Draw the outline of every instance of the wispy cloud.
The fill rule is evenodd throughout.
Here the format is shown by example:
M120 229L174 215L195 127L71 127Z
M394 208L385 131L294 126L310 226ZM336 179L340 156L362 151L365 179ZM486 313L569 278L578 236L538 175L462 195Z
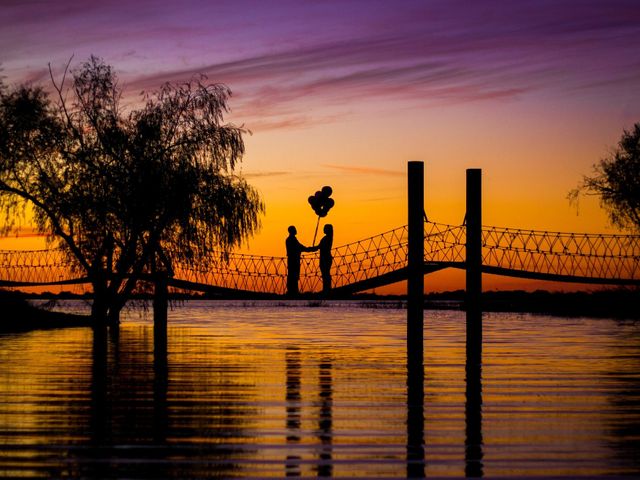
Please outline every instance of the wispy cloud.
M566 2L558 7L549 2L541 9L522 1L519 10L501 4L508 12L498 11L484 24L472 15L482 13L475 7L466 7L472 11L459 18L443 6L435 17L437 21L422 23L406 16L402 18L402 33L373 32L354 38L346 38L256 55L225 62L202 65L196 68L172 69L132 80L132 85L140 89L150 89L165 81L179 81L201 72L211 79L231 85L238 94L234 101L236 112L260 123L260 128L288 128L295 122L290 119L308 104L340 106L355 100L397 99L419 104L455 103L517 98L543 89L564 90L601 87L607 84L631 82L630 71L638 73L640 68L630 55L630 43L640 48L640 18L624 8L617 12L593 2L588 9L571 9ZM622 8L629 2L620 2Z
M290 175L292 172L282 171L271 171L253 172L249 171L243 173L243 177L248 179L253 178L258 178L273 177Z
M636 0L581 0L539 0L467 2L463 0L378 2L362 0L314 2L276 1L267 5L249 1L211 2L188 0L179 7L173 2L129 2L118 0L90 7L77 0L60 0L43 15L40 1L9 1L0 28L0 42L8 57L7 75L20 71L23 78L43 80L42 66L33 63L48 57L89 51L123 63L115 66L132 92L153 90L165 81L180 82L198 74L231 86L235 93L232 104L235 114L254 130L288 128L333 120L348 111L348 106L360 101L394 100L417 106L516 99L541 91L576 92L609 89L622 85L639 91L640 10Z
M320 166L327 168L340 171L346 173L361 174L372 175L395 176L404 176L405 172L394 170L382 169L370 167L362 166L343 165L329 164L323 164Z

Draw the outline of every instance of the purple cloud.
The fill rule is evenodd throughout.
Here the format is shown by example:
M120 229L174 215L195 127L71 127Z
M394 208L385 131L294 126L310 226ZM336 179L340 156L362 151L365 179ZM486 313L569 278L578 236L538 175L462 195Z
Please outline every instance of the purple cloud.
M469 2L457 0L380 2L366 0L313 2L224 2L188 1L178 5L173 2L129 2L118 0L98 5L66 0L47 5L46 15L40 2L10 2L0 23L0 43L6 53L5 70L10 78L41 80L47 61L65 61L75 50L77 59L94 52L114 64L131 91L153 90L166 81L180 82L202 72L212 81L229 84L234 91L233 112L253 130L288 127L333 119L341 113L308 114L309 106L329 106L346 111L353 101L388 99L422 105L519 98L542 91L587 95L595 89L606 95L622 86L639 95L640 10L635 0L589 1L499 1Z

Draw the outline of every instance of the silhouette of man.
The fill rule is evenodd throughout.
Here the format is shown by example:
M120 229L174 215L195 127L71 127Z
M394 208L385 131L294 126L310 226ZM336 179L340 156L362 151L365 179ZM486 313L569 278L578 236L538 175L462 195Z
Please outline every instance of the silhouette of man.
M311 251L319 250L320 254L320 258L319 260L323 286L323 293L328 294L331 289L331 269L333 257L331 253L333 241L333 226L330 224L326 224L323 229L324 235L317 246L311 247Z
M296 296L299 294L298 285L300 273L300 263L301 253L304 252L312 251L312 249L301 244L296 237L297 233L295 226L289 226L288 229L289 235L286 240L286 247L288 262L287 287L287 296Z

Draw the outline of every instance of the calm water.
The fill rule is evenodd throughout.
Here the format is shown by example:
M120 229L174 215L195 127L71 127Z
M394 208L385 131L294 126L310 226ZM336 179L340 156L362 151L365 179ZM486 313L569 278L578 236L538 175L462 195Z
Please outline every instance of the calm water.
M148 313L128 312L117 336L94 336L90 329L79 328L0 335L0 476L146 478L329 476L339 477L472 476L640 476L640 336L640 323L584 318L577 319L509 314L485 314L482 371L467 375L465 368L465 318L462 312L430 311L425 313L425 348L424 395L408 394L405 352L405 311L344 305L315 308L298 305L188 302L170 313L166 352L154 352L154 332Z

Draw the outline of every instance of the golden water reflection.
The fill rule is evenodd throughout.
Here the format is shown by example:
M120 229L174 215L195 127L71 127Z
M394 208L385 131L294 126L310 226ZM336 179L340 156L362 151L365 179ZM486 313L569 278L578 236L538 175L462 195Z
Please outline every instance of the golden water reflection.
M464 314L460 312L426 312L425 317L425 365L407 373L405 351L405 311L346 306L314 308L265 304L251 305L189 302L170 313L165 344L146 317L130 311L118 332L95 332L82 328L0 335L0 476L109 478L300 477L547 476L638 475L640 471L636 458L640 423L640 325L629 322L485 313L482 364L467 361Z

